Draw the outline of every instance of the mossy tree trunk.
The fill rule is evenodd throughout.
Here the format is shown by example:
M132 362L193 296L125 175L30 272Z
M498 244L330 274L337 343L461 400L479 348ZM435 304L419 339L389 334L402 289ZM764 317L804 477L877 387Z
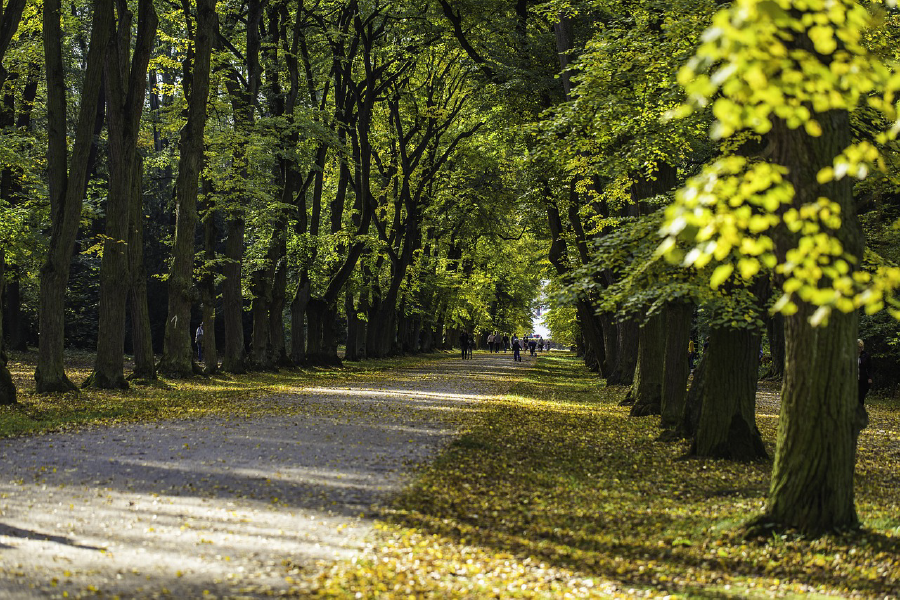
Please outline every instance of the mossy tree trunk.
M785 371L776 452L766 512L757 522L795 529L810 535L818 535L832 530L858 527L859 522L854 503L853 480L856 442L853 425L857 403L856 359L857 315L833 312L826 326L813 327L808 320L817 308L798 300L799 311L785 318ZM769 136L773 160L788 168L788 179L796 190L791 208L800 208L824 195L841 206L841 227L835 234L848 254L855 257L862 256L862 239L855 213L851 183L848 179L819 185L816 174L824 167L833 165L833 158L851 143L849 116L845 110L815 115L822 128L822 136L811 137L802 129L791 129L777 120ZM797 244L796 236L784 229L775 238L776 252L781 262L785 262L787 252Z
M764 459L768 457L755 419L755 402L757 386L760 336L756 331L745 329L734 329L723 327L711 327L709 346L705 354L706 370L699 416L691 451L693 455L706 457L745 461Z

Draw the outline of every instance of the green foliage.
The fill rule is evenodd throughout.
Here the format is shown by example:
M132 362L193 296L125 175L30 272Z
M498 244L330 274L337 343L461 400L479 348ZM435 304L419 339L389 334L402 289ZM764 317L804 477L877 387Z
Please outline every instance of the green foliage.
M691 62L678 73L690 101L676 111L681 117L711 103L716 120L711 135L723 139L743 129L766 135L777 118L793 129L802 127L811 138L824 135L820 119L831 110L853 110L864 101L892 122L897 116L893 98L900 85L900 78L883 59L866 48L865 35L876 23L866 6L847 0L836 2L812 1L799 10L790 1L744 0L718 12ZM709 165L680 191L661 231L667 237L658 252L689 267L728 260L715 270L710 284L717 285L731 273L733 257L743 278L753 277L761 268L773 268L784 278L783 295L773 309L789 314L796 311L795 297L819 307L810 320L814 324L824 323L832 309L849 312L861 307L871 314L888 305L895 317L900 318L900 303L892 296L900 284L900 269L884 266L872 271L855 271L860 257L848 255L836 235L844 218L837 203L824 196L804 206L787 208L795 192L780 166L729 155ZM817 175L819 185L848 176L864 179L874 167L883 164L877 145L862 139L845 149ZM797 236L795 246L780 261L775 255L771 231L783 226ZM896 137L896 128L877 135L877 141L884 144ZM686 255L675 248L678 239L691 241L692 249Z

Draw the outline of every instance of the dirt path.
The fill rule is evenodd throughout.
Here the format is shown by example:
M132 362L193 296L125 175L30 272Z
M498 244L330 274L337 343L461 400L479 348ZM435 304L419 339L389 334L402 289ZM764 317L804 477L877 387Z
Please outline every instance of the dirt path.
M529 360L514 366L509 355L477 355L473 361L450 359L354 381L352 387L314 387L259 401L283 403L290 416L227 420L216 418L113 427L0 441L0 598L118 596L129 598L257 597L286 589L293 582L310 576L322 562L350 557L361 548L372 523L373 509L399 488L414 465L429 458L448 443L478 404L507 390L511 374L529 366Z

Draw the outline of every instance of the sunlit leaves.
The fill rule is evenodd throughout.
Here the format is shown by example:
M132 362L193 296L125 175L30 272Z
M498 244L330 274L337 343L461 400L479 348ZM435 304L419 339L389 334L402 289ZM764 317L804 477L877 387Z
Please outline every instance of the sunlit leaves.
M792 129L803 128L806 135L813 138L828 134L822 127L823 114L837 110L852 111L865 100L889 121L897 120L895 98L900 82L891 66L866 50L864 35L876 23L865 6L850 0L811 0L800 6L787 0L741 0L716 14L692 60L677 75L688 96L687 104L671 116L682 116L711 103L716 120L710 132L714 138L727 138L742 130L767 135L776 119ZM812 320L815 325L825 323L831 309L849 312L861 307L880 308L893 293L898 275L886 267L864 277L853 277L859 258L846 253L836 235L842 226L840 205L823 195L815 201L796 206L795 193L784 168L735 156L723 158L708 166L679 192L660 232L666 239L657 252L687 266L702 267L712 262L723 263L714 270L711 285L718 287L734 271L730 261L738 259L739 273L745 279L768 267L784 277L783 295L774 310L793 313L796 298L819 307ZM874 169L886 166L876 146L864 141L849 146L833 159L833 165L819 170L817 180L821 186L848 176L863 179ZM781 258L774 255L773 233L780 228L796 241ZM897 135L893 129L878 136L882 145ZM683 254L674 241L686 242L691 248Z

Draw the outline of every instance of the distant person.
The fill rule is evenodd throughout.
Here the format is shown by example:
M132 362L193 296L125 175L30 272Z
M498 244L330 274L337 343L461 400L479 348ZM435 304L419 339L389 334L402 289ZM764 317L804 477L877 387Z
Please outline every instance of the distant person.
M537 340L535 337L531 337L528 342L528 346L530 353L531 357L536 355Z
M469 338L467 330L462 330L459 336L459 341L462 354L462 359L466 359L468 355Z
M690 340L688 347L688 354L689 368L692 372L694 369L695 362L696 356L696 346L693 340Z
M545 343L542 337L539 337L538 346L538 351L543 353L544 349Z
M872 383L872 374L870 357L864 348L864 343L862 339L858 339L858 401L860 406L864 405L864 401Z
M510 347L510 339L508 335L504 334L502 338L503 350L505 354L509 349Z
M520 353L521 345L518 337L514 335L512 339L512 343L513 359L517 362L521 362L522 359Z
M195 343L197 347L198 359L199 363L203 361L203 343L204 335L203 324L201 323L195 332Z

